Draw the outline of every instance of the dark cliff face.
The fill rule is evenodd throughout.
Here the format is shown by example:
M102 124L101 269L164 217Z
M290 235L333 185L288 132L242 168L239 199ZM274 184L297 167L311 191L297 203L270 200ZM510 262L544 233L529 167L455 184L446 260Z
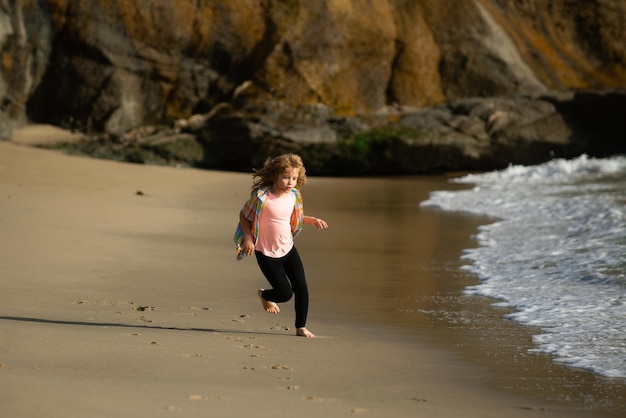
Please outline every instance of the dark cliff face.
M369 113L389 105L428 107L457 97L492 96L557 89L600 88L626 86L626 3L620 0L388 0L373 1L347 0L312 1L290 0L193 1L189 0L100 0L82 1L54 0L0 2L0 96L0 119L5 127L31 120L100 131L121 132L147 123L162 123L211 110L219 102L230 101L247 87L246 94L255 96L260 108L269 99L291 105L321 103L344 115Z

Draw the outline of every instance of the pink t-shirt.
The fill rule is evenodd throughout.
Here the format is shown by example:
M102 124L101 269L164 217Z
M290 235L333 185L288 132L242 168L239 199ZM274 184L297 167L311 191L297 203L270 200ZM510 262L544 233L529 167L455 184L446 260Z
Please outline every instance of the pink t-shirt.
M288 193L279 197L269 192L260 214L259 219L259 233L255 248L258 251L269 257L278 258L285 256L293 247L293 235L291 230L290 219L295 207L295 197L293 193Z

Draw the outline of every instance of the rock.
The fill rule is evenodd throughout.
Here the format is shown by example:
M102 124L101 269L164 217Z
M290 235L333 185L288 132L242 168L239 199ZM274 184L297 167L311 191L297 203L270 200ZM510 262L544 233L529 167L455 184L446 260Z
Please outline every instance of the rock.
M401 2L382 0L363 6L359 0L240 2L173 0L124 2L104 0L77 3L60 0L43 0L35 2L13 1L0 6L0 44L4 52L0 73L0 121L23 123L27 120L90 131L119 134L142 125L171 123L195 114L203 114L219 103L259 96L261 102L276 98L290 106L324 104L343 116L368 114L386 106L431 107L456 98L528 94L549 90L607 88L625 85L626 4L620 0L598 2L578 1L574 8L567 0L484 1L464 0L444 0L437 2Z
M313 169L324 174L412 174L439 171L484 170L503 168L510 164L537 164L556 157L570 158L593 149L625 150L624 141L616 136L621 125L617 125L613 135L608 134L601 138L595 137L597 112L585 117L580 115L582 105L599 99L598 94L580 93L575 95L513 96L509 97L458 99L429 109L409 110L395 115L390 119L387 115L342 117L335 114L323 119L310 118L308 128L276 123L282 113L276 113L252 117L229 107L222 107L222 112L214 112L200 135L204 144L206 165L246 171L261 164L266 156L287 152L297 152L313 163ZM618 115L626 93L612 92L613 106L605 106L601 115ZM361 134L361 154L350 148ZM345 164L352 167L352 172L344 170ZM292 135L296 129L300 135Z
M246 112L247 106L237 108L228 103L219 104L209 113L177 121L174 127L150 126L132 130L120 136L111 136L79 143L79 148L91 154L104 155L121 155L130 162L163 162L171 164L190 164L201 167L249 172L263 163L267 156L290 152L300 153L307 163L308 171L313 174L337 175L386 174L416 174L436 172L501 169L511 164L538 164L554 158L569 158L585 153L602 156L626 151L621 114L626 96L626 91L615 91L488 98L457 99L429 109L399 109L361 116L340 116L326 108L315 106L293 108L277 102L262 114ZM193 143L197 140L202 148L171 146L181 142Z
M572 135L581 138L581 142L586 140L587 146L584 151L590 155L603 156L626 153L626 119L625 115L626 103L626 89L617 89L613 90L591 91L577 91L564 100L557 97L544 96L544 100L552 102L567 124L573 131Z
M272 154L292 150L308 155L314 169L325 173L336 172L343 164L348 173L411 173L453 169L488 169L514 163L535 163L551 156L570 156L582 152L601 154L624 152L622 107L624 93L616 88L626 85L626 3L620 0L598 2L562 0L444 0L432 2L381 0L364 5L360 0L294 1L225 1L158 0L69 2L65 0L18 1L0 2L0 138L11 138L11 130L29 122L50 124L90 135L96 139L82 143L88 149L106 151L137 162L152 160L140 152L198 139L201 156L185 147L188 160L206 167L248 170ZM162 159L170 161L170 150Z

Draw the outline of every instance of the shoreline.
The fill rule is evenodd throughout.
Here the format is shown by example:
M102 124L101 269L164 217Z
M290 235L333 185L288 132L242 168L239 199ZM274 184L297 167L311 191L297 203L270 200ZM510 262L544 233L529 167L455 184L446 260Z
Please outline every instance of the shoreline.
M386 250L400 253L384 260L391 265L390 258L400 264L391 273L393 280L383 289L381 285L373 291L360 289L364 297L350 304L353 309L348 314L351 320L373 323L378 327L396 330L406 339L424 341L459 356L469 363L480 366L481 372L489 376L486 387L516 395L527 396L537 401L551 401L593 410L598 407L597 412L617 416L626 409L626 381L601 376L557 362L550 355L528 352L535 347L531 338L541 330L505 319L505 315L515 310L493 306L498 300L481 296L462 294L465 288L479 283L479 278L460 269L466 262L461 259L462 251L478 245L472 238L479 226L494 222L493 218L462 213L452 213L429 208L417 208L432 190L460 189L470 185L449 184L444 176L426 176L422 177L383 179L353 179L354 183L373 183L376 190L386 183L407 183L393 186L406 192L409 198L399 206L416 208L401 212L392 204L384 209L395 212L393 222L401 222L404 217L416 217L401 224L384 235L401 231L412 237L422 233L439 241L430 248L428 243L414 243L409 248L417 247L417 251L395 249L395 243L389 243ZM371 275L366 269L359 279L377 281L376 274ZM414 274L415 282L408 286L402 278ZM383 202L372 202L372 208L382 207ZM333 277L330 281L339 281L341 277ZM361 306L374 306L370 311ZM398 196L398 190L393 190L391 194ZM389 307L389 297L394 302Z
M303 190L306 212L329 220L329 231L305 230L296 243L303 257L312 296L309 326L318 337L312 340L294 336L292 303L284 304L278 317L263 312L255 290L264 283L254 262L235 263L231 238L239 210L250 188L250 175L125 164L64 155L58 152L0 143L0 182L4 211L1 219L3 287L0 318L1 346L0 410L14 417L49 416L169 416L182 410L187 416L206 416L207 412L229 416L292 416L295 410L303 417L366 414L370 416L563 417L619 416L604 405L582 405L558 399L546 399L515 387L537 374L537 381L555 382L556 391L568 391L554 375L571 373L556 367L542 377L543 362L526 364L526 377L493 370L492 356L467 341L479 340L479 330L449 327L450 318L461 320L471 306L489 317L482 334L496 323L523 341L530 332L503 320L487 300L459 296L456 291L468 276L459 271L458 251L471 240L469 231L485 220L409 208L425 193L440 185L425 177L418 193L411 192L414 180L357 179L312 178ZM417 256L398 246L397 233L421 234L412 247L419 249L419 264L403 262ZM409 311L416 295L420 297L421 315ZM283 405L284 410L258 409L265 402ZM457 283L443 285L436 278L453 275ZM373 189L393 207L385 207L368 191ZM410 273L422 279L408 284L400 279ZM572 370L574 378L586 374Z

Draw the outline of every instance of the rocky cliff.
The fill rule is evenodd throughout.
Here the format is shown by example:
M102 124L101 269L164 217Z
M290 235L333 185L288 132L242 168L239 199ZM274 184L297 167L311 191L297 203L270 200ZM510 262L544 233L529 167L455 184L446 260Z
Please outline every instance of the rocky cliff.
M144 125L174 126L175 121L212 113L212 128L204 130L187 130L206 143L214 139L215 129L230 134L222 128L235 118L249 127L251 121L264 122L281 132L315 128L314 135L325 136L318 126L331 127L336 118L367 118L377 114L419 111L466 98L539 96L549 91L617 88L626 84L626 1L613 0L206 0L0 0L0 97L0 122L6 138L12 128L31 121L48 123L93 133L120 135ZM231 110L226 121L214 116L226 104ZM333 141L342 135L333 130L323 141ZM281 141L295 138L280 133ZM386 117L386 125L399 119Z

